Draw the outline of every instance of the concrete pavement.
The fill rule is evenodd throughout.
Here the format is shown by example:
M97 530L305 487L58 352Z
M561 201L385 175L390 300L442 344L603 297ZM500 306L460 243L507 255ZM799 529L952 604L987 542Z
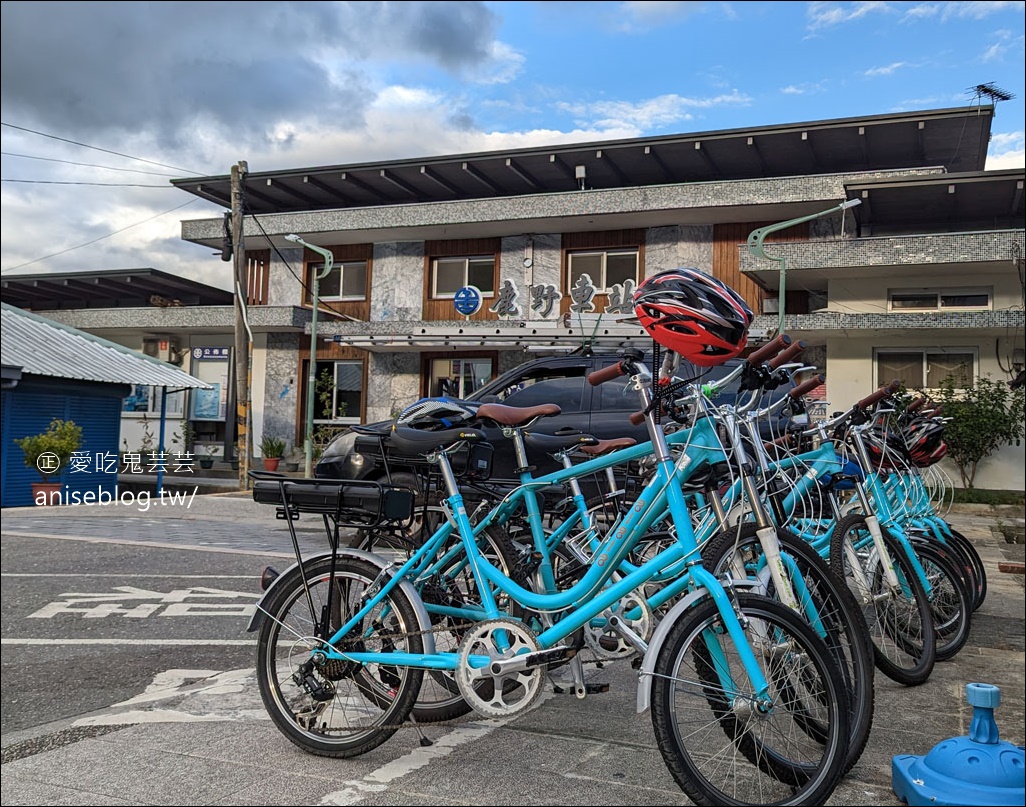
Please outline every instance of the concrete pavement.
M422 746L416 729L404 729L375 751L350 761L313 757L289 744L268 720L257 693L253 669L206 671L202 678L167 681L132 700L85 716L3 736L2 805L75 804L281 805L288 804L687 804L656 750L649 715L634 713L636 674L626 663L586 667L592 680L610 683L610 691L580 700L556 692L551 680L539 707L517 718L496 721L473 719L423 729L432 745ZM976 681L1001 687L1001 705L994 714L1003 740L1024 745L1024 597L1022 576L998 572L1000 562L1022 559L1022 545L1007 544L1001 527L1022 523L1021 513L982 508L950 515L948 520L978 546L988 573L988 597L974 616L970 642L954 660L938 664L927 684L907 689L876 673L877 713L867 751L828 802L837 805L900 804L891 789L891 759L897 754L926 754L941 740L967 734L972 712L965 699L965 684ZM237 495L197 496L190 506L112 506L87 513L84 508L56 508L43 517L30 507L3 511L3 532L38 536L40 540L105 540L220 552L289 553L286 526L273 520L273 510ZM324 547L319 521L302 522L301 541L312 549Z

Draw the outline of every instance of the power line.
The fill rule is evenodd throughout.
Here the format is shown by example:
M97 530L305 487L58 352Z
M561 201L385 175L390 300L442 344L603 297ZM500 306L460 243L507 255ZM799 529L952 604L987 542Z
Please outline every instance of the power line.
M21 264L2 271L7 272L22 268L29 265L68 253L77 249L93 244L117 234L155 219L168 214L199 201L198 199L193 199L171 209L145 219L87 242Z
M89 167L115 171L135 173L154 176L160 176L175 177L175 174L169 174L133 169L121 168L110 166L78 162L53 158L40 157L31 155L0 151L0 155L28 159L53 162L84 167Z
M69 181L32 180L10 179L0 179L0 182L9 183L34 184L65 185L79 185L94 186L117 187L158 188L165 188L170 189L174 187L170 185L147 185L132 183L113 183Z
M154 161L136 157L107 149L93 146L76 141L48 134L34 130L0 121L0 125L60 141L137 161L171 169L180 172L201 175L202 173Z

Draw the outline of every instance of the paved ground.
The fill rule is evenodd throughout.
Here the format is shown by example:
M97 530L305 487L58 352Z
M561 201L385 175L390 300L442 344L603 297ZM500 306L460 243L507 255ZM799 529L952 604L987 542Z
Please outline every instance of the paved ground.
M204 677L152 688L137 698L76 719L3 736L2 805L74 804L281 805L303 804L431 805L442 804L688 804L666 770L654 745L649 716L634 713L635 673L625 664L588 667L595 680L611 683L611 692L579 700L557 693L551 681L539 707L518 718L502 721L474 720L424 729L432 745L422 746L414 729L403 730L377 750L351 761L314 758L291 746L269 722L256 692L252 669L207 671ZM837 805L899 805L892 789L891 763L895 755L924 755L942 740L967 734L972 716L964 695L967 682L991 683L1001 688L1001 705L995 714L1002 739L1024 745L1024 598L1022 577L998 572L999 562L1022 559L1022 546L1008 544L998 526L1022 523L1022 514L988 511L950 515L949 520L978 546L989 574L989 594L974 618L970 643L954 660L938 665L927 684L910 690L876 674L877 716L866 753L828 802ZM191 505L105 508L61 508L42 517L30 507L3 511L3 532L55 540L129 541L214 552L289 552L286 525L273 521L272 510L237 495L198 496ZM301 543L312 550L324 546L318 522L302 522Z

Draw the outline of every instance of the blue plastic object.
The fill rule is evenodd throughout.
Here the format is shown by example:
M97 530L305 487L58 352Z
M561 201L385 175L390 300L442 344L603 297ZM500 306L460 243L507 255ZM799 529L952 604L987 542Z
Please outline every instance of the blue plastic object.
M998 731L993 712L1000 702L1000 688L989 684L971 683L966 686L966 699L974 710L968 736L944 740L924 756L900 755L892 758L892 789L898 798L912 807L927 805L963 805L967 806L1020 807L1026 802L1026 749L998 739Z

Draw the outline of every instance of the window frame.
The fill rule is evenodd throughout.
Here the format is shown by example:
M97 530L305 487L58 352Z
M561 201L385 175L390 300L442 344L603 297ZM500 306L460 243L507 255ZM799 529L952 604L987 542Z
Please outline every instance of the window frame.
M438 263L463 261L463 277L461 287L469 285L475 285L481 293L482 299L493 299L496 293L496 254L473 254L471 255L441 255L430 258L429 269L429 300L450 300L455 298L455 291L438 293ZM483 289L477 284L471 284L469 280L470 263L477 261L490 263L492 272L491 284L492 288L488 290Z
M566 262L567 268L566 289L572 289L574 285L574 274L573 265L575 257L582 256L600 256L602 277L600 279L592 278L592 282L596 290L596 294L608 295L612 285L607 282L608 269L607 268L609 256L613 254L626 255L633 255L635 262L635 273L634 280L635 284L640 283L641 263L641 250L639 246L625 246L621 247L570 249L566 251Z
M322 426L329 425L333 426L359 424L362 417L362 411L366 403L366 369L364 359L332 359L315 359L315 383L314 390L308 390L308 394L317 395L316 382L324 365L331 365L333 381L332 396L332 413L336 412L338 408L338 366L343 364L359 366L360 371L361 385L359 410L354 414L348 414L343 417L326 418L316 416L319 409L319 400L315 400L313 426Z
M341 294L337 296L321 294L319 289L318 296L319 301L330 302L364 302L368 299L367 280L367 274L370 268L370 262L364 258L360 260L350 260L334 261L331 272L339 271L339 291L342 292L344 288L344 272L347 265L363 265L364 273L363 293L358 296ZM323 270L325 263L307 263L306 296L306 304L312 304L312 293L314 273L318 273Z
M967 311L986 311L993 310L994 297L993 287L988 286L945 288L938 287L916 288L888 288L887 293L887 310L891 313L909 313ZM937 302L932 306L917 306L903 307L894 305L894 297L903 295L914 296L933 296ZM970 305L964 306L944 305L944 298L963 295L985 295L987 299L986 305Z
M971 376L971 381L974 385L980 376L979 361L979 348L967 346L935 347L899 347L874 348L873 355L873 373L877 380L877 388L891 382L892 378L884 379L880 377L880 357L889 354L920 354L922 361L922 386L910 385L908 389L921 389L928 392L940 389L926 386L929 378L929 356L934 355L968 355L972 357ZM964 388L954 388L958 391Z

